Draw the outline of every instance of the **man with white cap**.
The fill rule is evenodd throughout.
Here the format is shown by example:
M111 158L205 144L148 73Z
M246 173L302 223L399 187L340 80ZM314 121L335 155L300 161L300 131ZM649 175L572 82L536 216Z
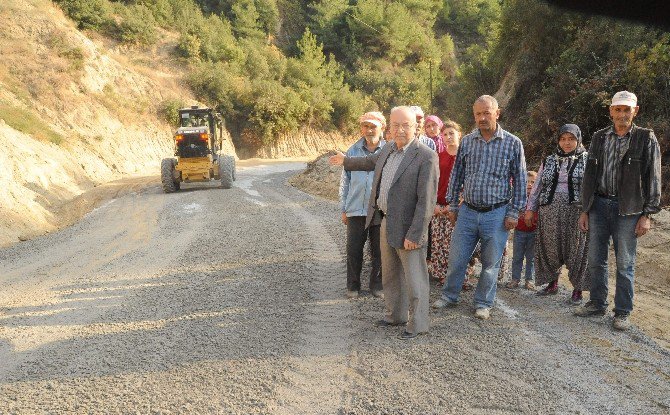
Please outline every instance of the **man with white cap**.
M580 230L589 232L588 264L591 281L590 301L574 313L579 316L605 315L607 307L608 283L608 255L610 236L614 244L617 270L613 327L618 330L626 330L630 327L629 316L633 308L633 288L637 239L648 232L651 224L649 216L660 211L661 178L660 147L653 131L636 126L633 121L639 110L636 94L626 91L619 91L613 97L609 110L613 125L594 133L590 146L588 159L582 185L582 212L579 219Z
M416 137L419 142L424 144L430 148L434 151L437 151L437 149L434 141L429 138L423 133L424 119L424 112L420 106L413 105L409 107L413 110L416 116L417 129L416 130Z
M372 295L376 297L383 297L381 270L381 258L379 241L380 235L380 219L366 229L366 221L367 211L374 175L374 171L351 171L343 170L341 178L339 193L342 221L347 227L347 298L357 298L361 287L360 280L363 262L365 241L369 239L371 256L371 267L369 279L369 288ZM364 157L380 152L385 143L382 137L382 133L386 126L386 120L381 112L366 112L359 119L361 138L352 145L346 152L346 157Z

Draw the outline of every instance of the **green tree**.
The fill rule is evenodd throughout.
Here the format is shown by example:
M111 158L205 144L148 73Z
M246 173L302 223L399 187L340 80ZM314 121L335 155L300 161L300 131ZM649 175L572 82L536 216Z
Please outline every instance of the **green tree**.
M240 0L233 3L231 9L233 18L232 20L234 33L239 37L261 38L263 34L260 28L260 15L253 0Z
M62 8L67 15L76 22L79 29L90 29L97 30L104 29L112 20L112 8L107 0L55 0Z

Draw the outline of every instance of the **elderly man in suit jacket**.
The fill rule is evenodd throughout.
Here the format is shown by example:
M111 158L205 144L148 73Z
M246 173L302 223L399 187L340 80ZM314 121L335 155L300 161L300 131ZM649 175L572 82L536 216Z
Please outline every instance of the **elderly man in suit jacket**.
M381 239L382 279L385 295L385 318L376 323L380 326L387 327L407 324L406 328L398 337L402 339L411 339L429 330L429 279L426 261L426 251L428 227L436 201L439 166L437 154L415 138L417 125L414 111L406 106L392 108L390 119L390 137L394 142L386 145L380 152L364 157L346 157L341 152L329 158L332 165L344 165L345 170L374 170L375 173L366 221L366 227L381 218Z

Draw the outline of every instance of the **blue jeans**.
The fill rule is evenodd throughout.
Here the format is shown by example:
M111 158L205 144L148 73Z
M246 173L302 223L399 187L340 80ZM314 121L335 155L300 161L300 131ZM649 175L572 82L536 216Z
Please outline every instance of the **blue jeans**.
M616 314L627 315L632 311L634 291L633 287L637 240L635 233L635 227L641 215L619 215L618 201L595 196L592 207L589 212L589 232L588 265L591 281L590 300L602 308L607 308L608 282L608 254L611 236L614 247L617 271L616 275L615 306L614 310Z
M536 232L527 232L519 230L515 230L514 234L513 243L512 277L513 280L520 281L524 258L526 259L525 278L526 281L532 281L534 277L534 272L535 238Z
M474 296L475 308L492 308L494 303L497 285L497 278L500 266L500 262L508 236L508 232L504 226L506 206L485 213L481 213L471 209L464 204L459 209L458 217L453 233L450 247L448 268L446 276L446 283L442 291L442 298L448 301L457 302L464 282L468 264L478 241L481 241L481 257L482 269Z

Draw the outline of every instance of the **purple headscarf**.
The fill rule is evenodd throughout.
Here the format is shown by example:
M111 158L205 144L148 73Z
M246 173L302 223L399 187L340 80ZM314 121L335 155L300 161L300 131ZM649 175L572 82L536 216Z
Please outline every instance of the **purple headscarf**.
M437 124L438 128L438 135L435 137L428 137L435 142L436 148L437 153L443 153L446 149L443 139L442 132L442 128L444 124L440 118L435 115L430 115L425 118L425 122L431 121Z

